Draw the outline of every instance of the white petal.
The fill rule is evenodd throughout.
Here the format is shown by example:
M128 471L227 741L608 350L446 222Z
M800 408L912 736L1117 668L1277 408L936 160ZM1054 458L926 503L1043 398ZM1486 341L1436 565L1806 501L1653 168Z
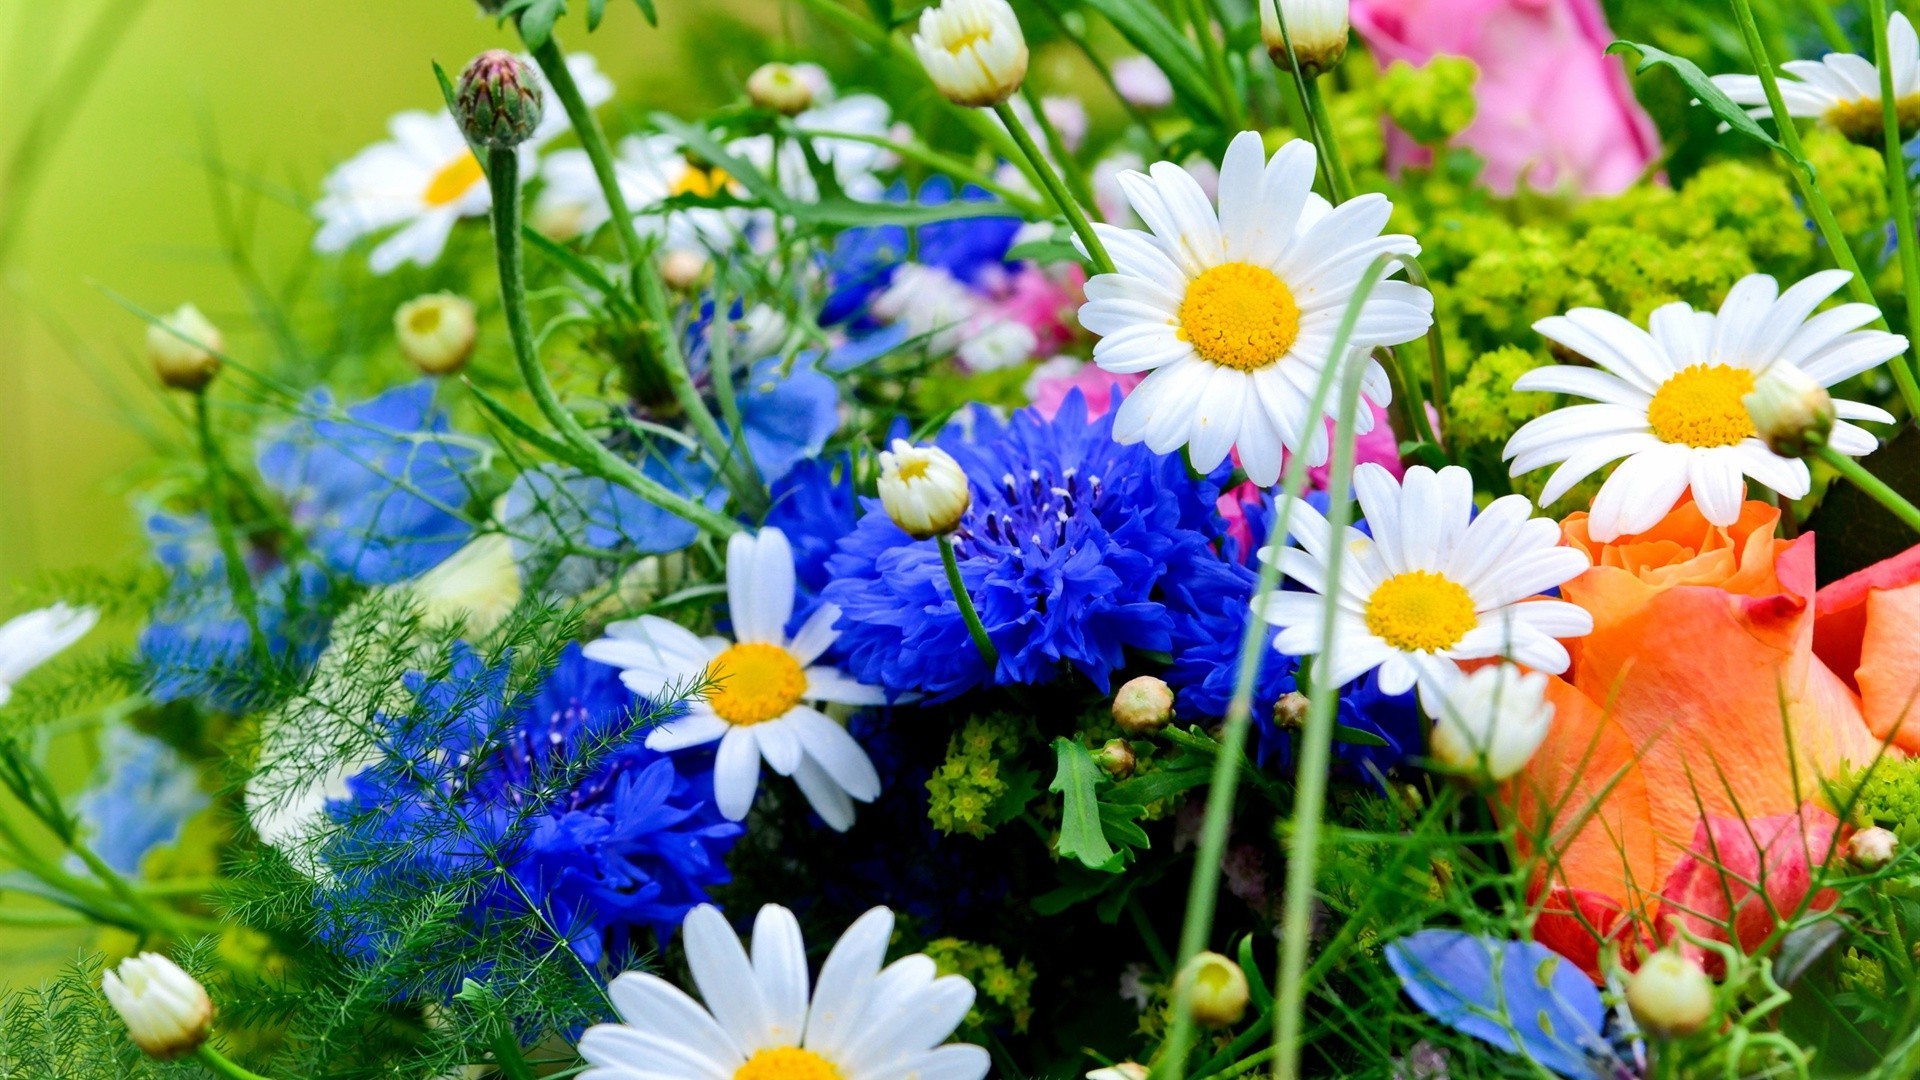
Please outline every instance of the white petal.
M768 904L760 909L753 927L752 966L767 1006L768 1021L767 1036L771 1045L800 1045L807 1018L809 981L807 956L800 928L792 913L780 905Z
M704 904L692 909L682 927L682 939L693 979L708 1010L746 1057L773 1044L769 1038L769 1012L759 980L741 943L717 908Z
M716 804L724 816L733 821L743 820L750 809L758 787L761 753L750 728L733 726L724 734L716 755L713 775Z
M844 932L821 967L807 1025L805 1047L836 1061L860 1034L852 1026L867 1005L867 993L884 960L894 921L891 911L881 906L867 911Z
M761 529L757 536L737 532L729 539L727 580L730 612L736 641L779 644L785 641L785 626L792 616L795 584L793 556L788 540L778 528Z

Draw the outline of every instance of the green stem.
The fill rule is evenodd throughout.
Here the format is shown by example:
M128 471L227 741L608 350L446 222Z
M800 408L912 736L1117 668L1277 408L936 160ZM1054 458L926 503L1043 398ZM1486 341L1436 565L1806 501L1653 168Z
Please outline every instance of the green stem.
M716 283L712 292L713 316L708 324L709 346L709 368L713 391L723 419L733 432L745 433L744 421L736 400L732 369L731 298L719 289ZM750 474L758 476L749 445L744 437L739 437L734 444L741 462Z
M979 617L959 569L950 536L943 534L936 538L946 576L972 640L988 667L990 679L998 664L998 655Z
M1873 25L1873 38L1879 74L1883 121L1883 137L1890 205L1898 243L1908 330L1910 335L1920 318L1920 242L1916 242L1916 227L1911 202L1906 160L1901 135L1888 38L1888 23L1885 0L1869 0L1869 18ZM1908 365L1906 358L1895 358L1888 363L1891 369L1904 370ZM1909 412L1912 419L1920 422L1920 414L1913 413L1913 400L1909 398Z
M634 222L634 216L619 185L612 152L592 110L578 89L555 35L550 34L540 46L531 50L531 54L546 76L549 85L566 112L573 131L587 155L608 204L618 240L627 261L637 267L647 254Z
M1021 121L1006 104L1002 103L993 107L1018 147L1040 179L1050 198L1066 217L1085 248L1098 273L1114 273L1115 267L1082 208L1067 191L1058 173L1046 159Z
M887 137L855 132L816 130L810 133L815 139L858 142L886 149L906 160L949 175L955 180L982 188L1017 209L1026 217L1038 219L1051 213L1044 203L1004 186L987 174L948 154L914 143L903 143Z
M1198 46L1204 58L1216 92L1220 96L1223 113L1229 130L1236 132L1246 127L1243 101L1234 91L1223 48L1213 34L1213 19L1206 0L1188 0L1188 18Z
M1827 0L1804 0L1805 5L1820 29L1829 47L1834 51L1844 53L1852 52L1853 48L1833 12ZM1883 29L1886 21L1883 14L1878 21ZM1877 51L1875 55L1885 55Z
M1342 203L1353 197L1353 184L1338 144L1334 120L1327 108L1321 86L1321 77L1313 74L1303 75L1307 108L1312 115L1320 138L1320 150L1327 160L1334 204Z
M194 1053L203 1066L216 1075L231 1080L269 1080L269 1078L246 1069L227 1058L209 1043L203 1043Z
M1045 113L1043 100L1033 91L1031 81L1024 81L1021 92L1051 152L1064 174L1066 183L1077 204L1083 206L1095 206L1092 189L1087 177L1056 127Z
M256 661L264 665L271 660L271 651L259 620L257 595L232 526L223 488L224 462L213 433L205 388L192 394L198 441L205 471L210 521L222 553L227 580L235 604L247 625L251 650Z
M1402 430L1408 438L1438 445L1438 440L1426 414L1425 402L1412 392L1411 385L1400 365L1398 355L1389 347L1379 351L1384 357L1382 364L1390 382L1394 409L1398 414Z
M1814 452L1817 457L1865 492L1916 532L1920 532L1920 509L1855 460L1829 446L1823 446Z
M537 358L526 308L523 248L519 217L518 153L511 149L490 150L488 176L493 195L492 220L503 308L520 373L541 413L559 434L564 444L595 472L634 491L643 498L717 536L728 536L742 528L732 519L664 487L594 439L559 401Z

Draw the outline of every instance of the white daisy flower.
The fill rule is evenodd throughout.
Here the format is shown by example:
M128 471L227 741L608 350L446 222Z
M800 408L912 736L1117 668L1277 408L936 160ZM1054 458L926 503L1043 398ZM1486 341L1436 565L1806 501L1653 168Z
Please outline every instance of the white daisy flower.
M1260 134L1246 131L1234 139L1221 168L1217 215L1196 178L1170 162L1156 163L1147 174L1126 172L1118 180L1151 233L1094 225L1119 271L1090 279L1078 321L1099 336L1092 357L1112 373L1151 372L1120 407L1112 430L1117 441L1140 442L1163 454L1186 444L1196 470L1210 471L1236 449L1250 480L1272 486L1281 473L1282 449L1306 454L1311 465L1326 461L1325 425L1307 411L1321 371L1336 359L1329 354L1345 307L1370 263L1382 253L1416 254L1420 246L1406 234L1379 235L1393 208L1382 195L1364 194L1336 208L1312 192L1316 153L1306 141L1291 141L1267 161ZM1362 307L1350 344L1350 362L1365 363L1364 394L1384 406L1391 398L1386 372L1367 355L1374 347L1406 342L1424 335L1432 321L1432 296L1406 281L1378 284ZM1362 433L1371 426L1371 410L1361 410Z
M75 643L95 626L98 620L98 610L91 608L74 608L62 602L52 606L22 614L0 625L0 706L11 700L14 685L32 671Z
M654 208L678 195L712 196L739 187L724 170L692 159L677 136L657 134L648 137L628 136L619 143L614 164L617 182L641 233L661 237L665 250L711 252L729 247L747 225L745 211L692 206L663 214ZM542 189L533 206L533 220L549 234L568 236L593 231L610 221L612 212L585 150L567 149L550 154L541 165Z
M1848 302L1814 316L1815 309L1850 279L1847 271L1831 270L1812 275L1781 294L1773 277L1755 274L1737 281L1715 315L1676 301L1652 312L1648 331L1611 312L1582 308L1534 324L1540 334L1593 362L1594 366L1549 366L1524 373L1514 389L1572 394L1597 403L1562 407L1519 428L1503 450L1515 475L1560 462L1539 497L1543 507L1609 462L1626 459L1605 481L1593 503L1590 529L1595 540L1606 541L1652 527L1689 491L1710 523L1725 526L1737 520L1744 495L1743 477L1750 477L1787 498L1804 497L1811 480L1805 462L1776 455L1757 435L1743 398L1767 372L1790 367L1827 388L1905 352L1907 339L1884 331L1859 329L1880 315L1872 305ZM1892 415L1872 405L1835 399L1836 421L1828 444L1851 457L1873 452L1876 438L1848 420L1894 423Z
M1777 80L1780 94L1790 116L1820 119L1854 141L1879 146L1884 137L1880 71L1872 61L1854 54L1828 53L1822 61L1794 60L1781 64L1783 72L1795 78ZM1898 122L1905 139L1920 125L1920 38L1905 14L1894 12L1888 22L1888 42ZM1758 118L1771 115L1761 79L1754 75L1728 74L1714 76L1711 81L1737 104L1754 106L1747 111Z
M375 144L336 168L323 182L323 193L313 209L322 224L314 240L315 249L324 253L340 252L367 235L399 227L369 255L369 268L381 275L409 261L425 267L438 259L455 224L462 218L485 215L492 203L483 170L452 115L443 108L435 113L411 110L396 115L389 123L389 140ZM540 75L547 107L533 137L520 148L522 172L531 172L538 148L568 129L567 116ZM590 107L611 99L614 88L590 55L576 54L568 59L569 70Z
M963 1020L975 1001L974 987L960 975L937 977L934 961L919 953L882 967L895 920L888 908L875 907L853 923L832 948L810 990L806 949L798 922L785 907L765 905L754 922L750 955L718 910L705 904L690 912L682 927L688 966L705 1005L652 973L627 972L612 980L607 991L622 1022L594 1025L581 1036L577 1049L590 1066L580 1080L983 1080L991 1066L987 1051L969 1043L942 1043Z
M1517 494L1495 500L1475 518L1473 479L1463 467L1410 467L1400 483L1383 467L1369 462L1355 470L1353 488L1372 537L1351 526L1345 532L1331 656L1320 658L1331 683L1340 686L1378 667L1381 691L1399 695L1418 684L1424 708L1437 716L1443 695L1459 676L1459 662L1502 656L1547 674L1565 672L1571 659L1560 639L1592 633L1592 615L1572 603L1538 596L1583 573L1590 565L1585 553L1560 544L1560 527L1549 518L1531 518L1529 500ZM1318 653L1322 642L1327 560L1333 541L1326 518L1302 500L1290 511L1289 532L1299 546L1278 548L1281 571L1311 592L1275 592L1267 598L1264 617L1280 629L1274 648L1291 657ZM1260 551L1263 560L1277 557L1272 546Z
M834 132L879 138L890 135L891 110L884 100L871 94L856 94L819 104L793 117L794 127L815 137L809 138L815 157L832 172L836 181L848 197L863 201L878 201L884 197L884 185L875 174L889 160L889 149L871 143L830 137ZM775 140L768 134L735 140L727 149L774 179L785 195L807 204L819 200L819 188L803 146L791 139L780 142L777 170L775 166Z
M650 749L669 752L719 741L714 770L716 804L729 820L744 819L757 791L762 758L779 775L792 776L815 811L834 829L844 831L854 822L854 801L870 802L880 793L880 780L867 754L842 725L805 703L815 701L859 706L880 705L888 700L883 689L864 685L830 667L813 664L840 636L833 626L841 613L836 605L823 603L790 640L784 632L794 609L795 575L791 544L778 528L765 528L755 536L736 534L728 545L727 581L734 640L698 636L666 619L651 615L609 625L604 637L585 646L586 657L621 668L623 683L637 694L651 699L708 678L711 688L686 702L686 715L655 728L645 742Z

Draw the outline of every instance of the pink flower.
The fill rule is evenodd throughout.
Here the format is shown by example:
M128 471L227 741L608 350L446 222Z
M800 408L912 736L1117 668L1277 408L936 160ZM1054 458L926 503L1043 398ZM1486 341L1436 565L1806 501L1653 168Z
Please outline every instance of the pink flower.
M1352 0L1351 21L1382 64L1403 59L1420 66L1437 54L1465 56L1480 66L1476 119L1455 141L1487 160L1483 179L1493 190L1510 195L1522 181L1538 189L1572 188L1587 194L1612 194L1628 188L1659 155L1658 133L1633 97L1621 61L1603 54L1612 39L1598 0ZM1426 162L1429 153L1395 130L1388 139L1388 165L1393 168Z
M1373 410L1374 422L1372 431L1356 438L1356 465L1370 462L1386 467L1397 480L1405 471L1398 452L1398 440L1386 411L1368 400L1367 405ZM1243 558L1251 559L1253 547L1252 529L1246 518L1246 507L1262 499L1263 490L1249 481L1221 493L1216 506L1226 523L1228 535L1236 541ZM1308 468L1308 491L1326 490L1331 470L1329 465ZM1329 420L1327 434L1329 441L1334 437L1333 421Z
M1066 357L1057 357L1037 367L1027 387L1029 400L1044 418L1051 420L1073 390L1079 390L1086 399L1089 420L1098 418L1109 410L1112 390L1118 388L1123 396L1144 378L1143 374L1112 375L1093 364Z
M1084 271L1076 266L1052 272L1026 262L1011 272L992 270L983 275L978 285L986 294L986 309L996 318L1017 323L1031 330L1035 338L1034 355L1041 357L1053 356L1068 344L1075 335L1077 324L1073 320L1074 313L1083 302Z

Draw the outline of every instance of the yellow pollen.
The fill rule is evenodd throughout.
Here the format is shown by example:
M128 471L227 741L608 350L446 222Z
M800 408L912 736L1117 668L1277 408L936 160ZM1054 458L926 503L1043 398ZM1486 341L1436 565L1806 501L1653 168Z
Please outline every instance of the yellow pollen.
M762 643L742 643L731 646L713 660L706 671L712 684L706 695L707 703L721 719L735 725L753 725L780 717L802 700L807 688L807 681L801 665L783 647Z
M810 1051L792 1047L780 1047L760 1050L735 1072L733 1080L842 1080L839 1071L823 1057Z
M1881 99L1847 99L1836 104L1825 113L1823 119L1852 142L1875 147L1884 146L1884 123ZM1920 94L1911 94L1897 99L1895 103L1896 117L1902 141L1909 139L1920 130Z
M1456 645L1478 622L1474 601L1467 589L1441 574L1420 570L1397 573L1374 590L1363 613L1369 631L1399 650L1435 652Z
M686 170L671 186L669 194L673 196L688 195L709 198L716 196L731 183L731 177L722 169L715 167L707 167L688 161Z
M425 193L424 200L429 207L440 208L456 202L485 177L479 160L470 151L462 154L460 158L439 170L431 180Z
M929 459L921 458L915 458L898 465L898 474L901 480L909 481L921 478L927 474L930 463Z
M1189 284L1179 312L1178 338L1190 343L1203 360L1249 373L1278 362L1296 342L1300 327L1300 310L1289 288L1271 270L1245 263L1231 262L1207 270Z
M1648 421L1654 435L1665 442L1703 448L1735 445L1756 432L1742 398L1756 387L1752 371L1723 364L1694 364L1673 375L1658 389L1648 408Z

